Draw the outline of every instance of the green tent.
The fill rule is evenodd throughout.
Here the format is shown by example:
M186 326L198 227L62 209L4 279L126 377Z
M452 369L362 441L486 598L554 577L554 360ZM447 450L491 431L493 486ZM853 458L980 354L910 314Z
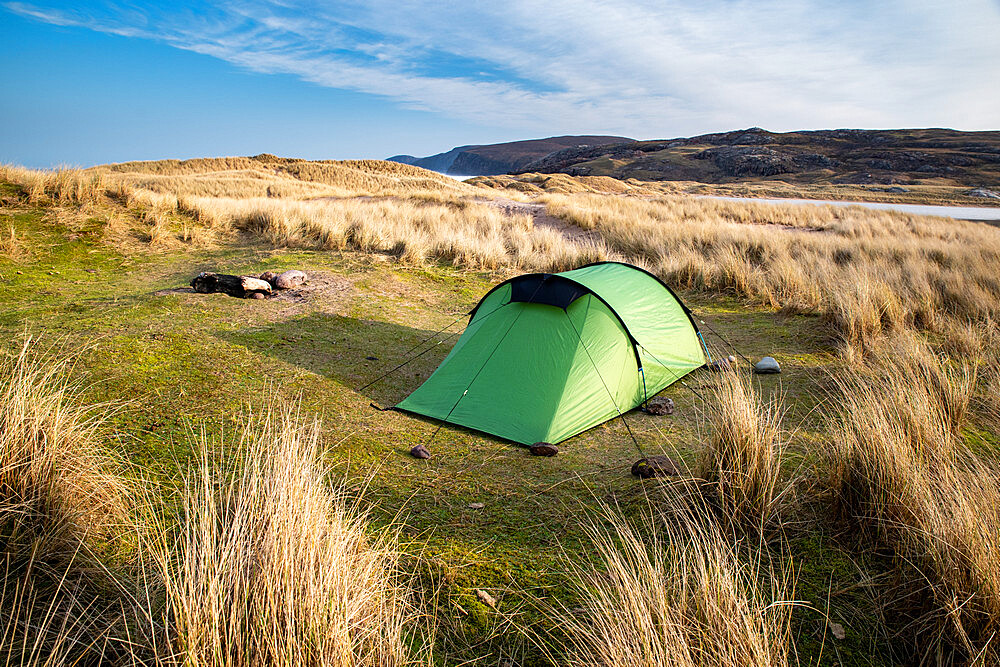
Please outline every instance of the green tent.
M655 276L635 266L613 262L601 262L558 274L525 274L503 282L487 293L470 314L469 324L444 361L424 383L395 407L473 429L523 444L539 442L557 443L633 408L705 362L697 327L687 307Z

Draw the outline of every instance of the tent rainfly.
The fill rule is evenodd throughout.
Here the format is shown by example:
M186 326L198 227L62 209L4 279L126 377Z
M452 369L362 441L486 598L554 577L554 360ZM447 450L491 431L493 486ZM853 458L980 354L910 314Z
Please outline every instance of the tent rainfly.
M639 267L615 262L601 262L557 274L538 273L521 275L495 286L472 310L468 326L438 369L395 408L484 432L525 445L540 442L557 443L630 410L706 362L697 327L689 310L661 280Z

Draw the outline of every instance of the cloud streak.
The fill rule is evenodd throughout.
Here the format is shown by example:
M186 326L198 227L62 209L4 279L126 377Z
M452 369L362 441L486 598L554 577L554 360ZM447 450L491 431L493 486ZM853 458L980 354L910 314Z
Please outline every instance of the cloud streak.
M779 130L815 127L951 126L966 129L995 128L1000 115L1000 10L992 0L971 0L958 6L927 2L826 3L815 0L705 0L701 2L631 2L611 0L447 4L404 1L339 2L335 6L303 0L254 0L248 2L180 7L102 4L69 11L42 3L5 3L7 10L39 21L158 42L217 58L256 72L289 74L319 85L379 95L404 107L443 114L484 125L540 133L563 131L624 133L640 137L664 137L753 124Z

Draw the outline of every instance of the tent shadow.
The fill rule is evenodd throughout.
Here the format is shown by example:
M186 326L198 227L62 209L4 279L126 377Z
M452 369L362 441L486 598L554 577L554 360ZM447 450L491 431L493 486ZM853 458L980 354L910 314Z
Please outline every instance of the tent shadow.
M421 384L436 369L458 338L461 327L458 323L447 332L434 336L432 331L381 321L360 319L325 313L314 313L300 317L237 331L215 332L220 339L335 381L381 406L394 405ZM408 361L402 368L389 373L393 368ZM385 373L390 374L364 388Z

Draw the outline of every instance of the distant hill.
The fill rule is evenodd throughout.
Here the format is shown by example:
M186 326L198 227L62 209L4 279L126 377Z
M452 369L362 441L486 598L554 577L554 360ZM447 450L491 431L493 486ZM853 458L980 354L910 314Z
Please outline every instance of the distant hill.
M757 127L729 132L654 141L632 141L592 147L571 147L547 154L515 169L512 173L562 173L575 176L607 176L645 181L693 181L707 183L727 183L772 180L803 184L913 184L981 187L1000 185L1000 131L967 132L944 129L859 130L849 129L773 133Z
M554 152L565 150L584 150L598 146L612 144L620 146L634 141L626 137L594 135L554 137L494 144L460 146L446 152L422 158L406 155L397 155L386 159L392 161L416 166L446 174L471 176L504 174L522 170L525 166Z

